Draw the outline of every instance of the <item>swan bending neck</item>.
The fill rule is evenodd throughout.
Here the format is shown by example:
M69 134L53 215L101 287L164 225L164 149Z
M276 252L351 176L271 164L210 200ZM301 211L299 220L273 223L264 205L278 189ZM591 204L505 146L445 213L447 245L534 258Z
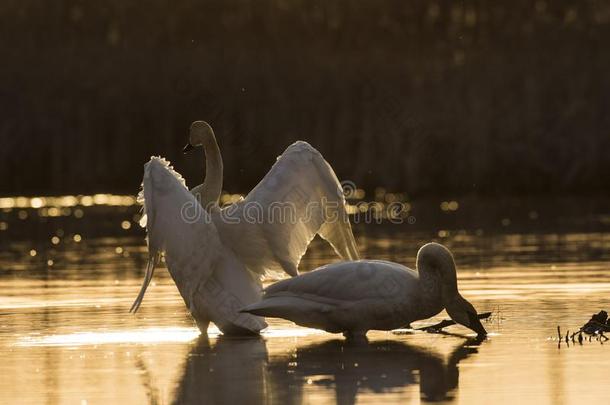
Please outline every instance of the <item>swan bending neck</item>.
M436 302L441 302L444 304L452 300L457 295L459 295L455 273L455 271L451 272L448 268L443 271L430 271L424 268L419 270L420 280L422 289L424 292L424 298Z

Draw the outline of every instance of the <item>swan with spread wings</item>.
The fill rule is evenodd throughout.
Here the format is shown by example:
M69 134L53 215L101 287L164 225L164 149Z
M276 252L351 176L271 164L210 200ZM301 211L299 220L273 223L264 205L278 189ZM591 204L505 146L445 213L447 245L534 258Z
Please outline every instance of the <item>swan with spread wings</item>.
M184 151L202 145L206 156L206 175L203 183L189 191L180 175L163 159L154 157L146 164L140 200L143 204L143 226L147 227L149 260L143 284L131 310L135 312L139 308L161 254L165 254L167 266L186 304L201 330L205 332L211 320L225 333L257 333L266 326L262 318L249 314L240 313L238 309L260 300L262 291L259 277L267 271L282 270L292 276L298 275L298 265L310 242L317 233L328 242L343 260L358 260L358 252L347 215L341 186L333 170L320 153L306 142L298 141L288 147L261 181L245 198L222 209L219 204L222 188L222 158L212 128L202 120L191 124L189 143Z

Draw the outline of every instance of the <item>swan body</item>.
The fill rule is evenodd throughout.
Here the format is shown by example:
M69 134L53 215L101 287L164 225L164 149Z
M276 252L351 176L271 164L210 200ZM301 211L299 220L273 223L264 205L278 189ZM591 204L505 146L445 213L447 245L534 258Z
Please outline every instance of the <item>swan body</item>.
M203 145L206 153L206 176L203 184L189 191L183 178L162 158L153 157L145 166L143 183L139 199L143 206L141 225L147 227L149 259L143 285L130 311L138 310L160 257L164 253L168 269L193 317L204 333L212 320L223 332L232 334L257 333L267 325L261 317L238 312L240 308L260 300L262 293L260 276L268 271L283 270L293 276L297 275L298 264L308 245L317 233L327 240L344 260L359 258L345 207L345 202L339 182L331 167L314 148L305 142L297 142L287 148L260 183L241 201L221 209L218 202L222 187L222 160L213 132L207 123L199 121L191 125L190 143L184 150L193 148L192 144Z
M311 272L273 284L265 290L262 301L245 307L242 312L260 316L284 318L303 326L321 329L333 333L343 332L347 336L366 334L367 330L389 330L405 326L414 321L429 318L446 309L454 320L480 334L487 334L478 319L476 309L458 293L455 265L451 253L444 246L429 242L418 251L417 272L397 263L373 260L363 260L343 262L327 265Z
M256 333L267 326L261 317L238 313L237 309L244 305L258 301L261 296L262 290L259 277L247 270L230 249L223 245L213 222L208 214L204 212L196 219L185 218L184 208L198 204L195 198L186 187L183 179L169 165L164 159L154 157L145 165L142 192L140 198L143 199L146 220L149 261L145 279L140 292L132 308L133 312L138 309L162 252L164 252L168 269L188 309L202 331L206 331L211 320L225 333Z

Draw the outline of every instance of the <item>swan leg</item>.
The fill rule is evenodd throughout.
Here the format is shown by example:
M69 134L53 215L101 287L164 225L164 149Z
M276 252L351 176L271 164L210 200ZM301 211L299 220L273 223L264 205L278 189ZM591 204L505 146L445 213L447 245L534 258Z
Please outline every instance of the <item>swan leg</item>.
M201 331L202 335L206 335L207 337L207 332L210 322L209 320L205 319L195 319L196 323L199 330Z
M343 332L343 336L349 341L359 342L368 342L368 338L366 337L367 331L365 330L360 330L358 331L347 331Z

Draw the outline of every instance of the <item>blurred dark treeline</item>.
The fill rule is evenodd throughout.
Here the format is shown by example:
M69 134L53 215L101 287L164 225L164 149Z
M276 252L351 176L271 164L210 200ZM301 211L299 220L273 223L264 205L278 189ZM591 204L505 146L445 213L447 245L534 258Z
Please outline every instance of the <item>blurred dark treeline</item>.
M606 191L610 181L610 2L594 0L432 1L260 0L101 0L3 0L0 5L0 194L45 194L137 191L144 161L153 153L167 156L192 186L202 180L202 157L181 155L191 120L206 119L215 128L225 161L225 189L244 192L256 184L287 145L300 138L319 148L341 177L369 190L378 186L415 195L512 194L593 194Z

